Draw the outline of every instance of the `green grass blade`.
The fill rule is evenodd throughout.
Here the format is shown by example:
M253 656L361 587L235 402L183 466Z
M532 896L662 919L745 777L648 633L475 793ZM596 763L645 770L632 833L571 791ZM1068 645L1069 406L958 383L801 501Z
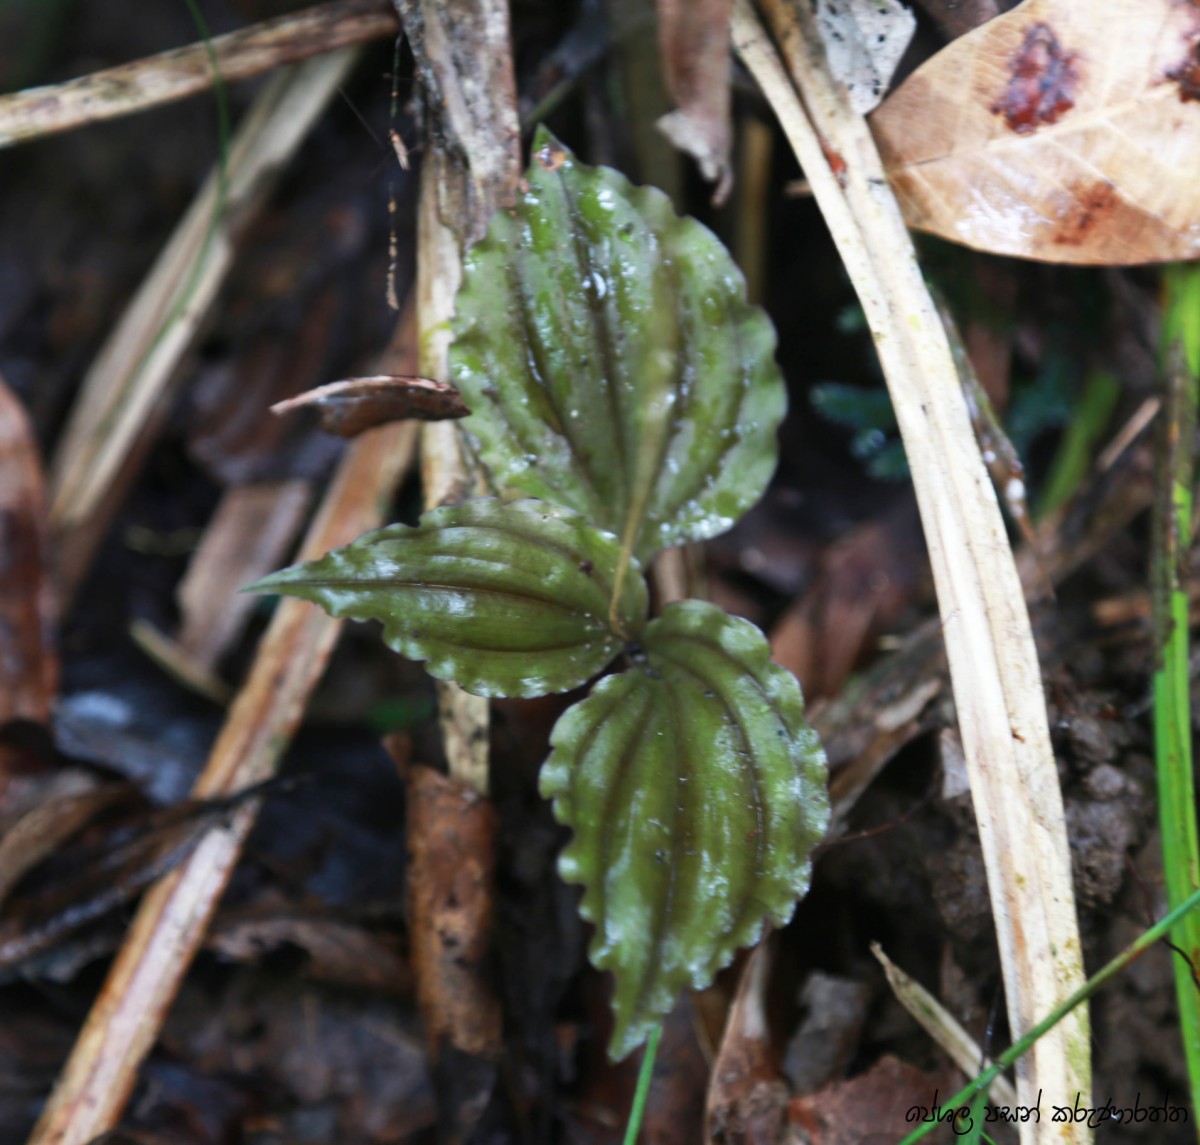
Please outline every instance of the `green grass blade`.
M648 1037L643 1056L625 1135L623 1145L636 1145L644 1115L658 1046L662 1031L662 1025L658 1024L653 1028Z
M1158 461L1160 469L1154 512L1152 575L1156 665L1153 677L1155 751L1167 906L1174 907L1200 888L1200 860L1194 790L1190 700L1188 597L1182 571L1190 545L1193 510L1194 448L1200 368L1200 266L1176 267L1167 271L1164 328L1165 399ZM1200 961L1200 917L1190 916L1172 931L1172 941L1183 953L1174 960L1177 996L1193 1109L1200 1109L1200 1000L1193 969Z

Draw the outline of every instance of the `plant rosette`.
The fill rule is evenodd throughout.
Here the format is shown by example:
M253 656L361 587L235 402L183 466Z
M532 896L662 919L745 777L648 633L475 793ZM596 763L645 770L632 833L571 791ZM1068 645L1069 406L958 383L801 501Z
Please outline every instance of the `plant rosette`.
M776 431L786 405L769 319L746 301L743 277L715 235L694 220L678 217L661 191L634 187L616 171L585 166L542 128L516 203L496 214L484 239L467 253L454 326L452 377L474 412L463 424L497 495L426 513L416 526L390 525L321 558L268 576L251 588L310 599L337 617L382 622L385 642L435 675L484 696L531 697L578 689L623 656L627 666L601 680L555 724L540 788L574 836L558 861L564 880L584 885L581 913L596 927L589 957L615 975L613 1057L623 1057L642 1043L684 988L701 988L769 923L784 925L810 884L812 850L827 829L826 761L793 676L773 662L760 630L704 601L685 600L650 620L644 568L662 547L709 538L726 529L760 497L776 465Z

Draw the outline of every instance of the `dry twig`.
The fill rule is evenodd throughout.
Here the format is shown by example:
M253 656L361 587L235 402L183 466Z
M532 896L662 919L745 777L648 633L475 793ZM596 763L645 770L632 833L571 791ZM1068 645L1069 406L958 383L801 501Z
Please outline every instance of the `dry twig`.
M519 133L507 3L503 0L463 0L439 4L429 0L396 0L422 78L431 138L436 141L422 168L418 229L418 318L421 331L420 374L434 378L448 377L449 325L461 276L461 259L467 247L483 237L492 213L513 195L520 172ZM487 702L449 683L438 682L441 729L451 774L481 792L487 792ZM477 480L464 455L460 432L452 422L426 424L422 438L422 474L426 508L460 501L471 492Z
M0 97L0 148L141 111L203 92L215 83L209 51L215 52L223 80L230 81L252 77L284 65L397 33L397 20L384 0L339 0L216 37L208 44L194 44L57 84L35 87Z

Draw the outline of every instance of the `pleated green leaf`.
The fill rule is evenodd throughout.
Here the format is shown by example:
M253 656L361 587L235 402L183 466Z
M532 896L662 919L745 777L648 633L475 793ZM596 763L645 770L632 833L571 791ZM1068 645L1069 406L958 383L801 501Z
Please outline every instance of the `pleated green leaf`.
M468 691L487 696L530 697L576 688L604 668L625 644L639 635L647 614L647 592L641 571L635 564L626 571L615 615L609 619L619 548L616 538L589 525L575 511L532 499L511 503L484 499L426 513L417 527L394 525L370 533L324 557L274 573L250 587L255 591L284 593L313 601L335 617L381 621L387 644L411 659L423 660L432 676L455 681Z
M757 941L765 919L782 926L809 885L811 851L829 824L825 756L815 733L805 721L802 697L794 676L769 661L769 647L758 629L702 601L670 605L644 632L642 661L621 674L608 677L562 716L552 733L553 752L542 770L541 789L575 835L559 860L563 878L586 887L580 910L597 928L590 952L594 965L616 972L612 1053L618 1059L637 1047L685 987L704 988L739 948Z
M541 128L534 141L534 158L515 206L496 213L485 238L466 255L450 356L453 379L475 412L463 422L500 490L513 490L570 506L613 533L643 562L664 546L707 538L725 530L761 495L776 465L776 429L785 409L784 387L773 357L775 333L764 313L746 302L743 277L718 239L696 220L677 217L667 197L654 188L636 188L614 170L586 166Z

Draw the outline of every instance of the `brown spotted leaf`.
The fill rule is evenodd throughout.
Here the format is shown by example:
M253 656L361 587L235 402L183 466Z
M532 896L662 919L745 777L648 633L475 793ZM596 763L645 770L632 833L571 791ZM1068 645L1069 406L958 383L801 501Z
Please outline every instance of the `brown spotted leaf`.
M870 118L893 187L909 225L978 249L1054 262L1085 264L1135 264L1200 257L1200 6L1176 0L1027 0L1012 11L963 36L923 65Z

